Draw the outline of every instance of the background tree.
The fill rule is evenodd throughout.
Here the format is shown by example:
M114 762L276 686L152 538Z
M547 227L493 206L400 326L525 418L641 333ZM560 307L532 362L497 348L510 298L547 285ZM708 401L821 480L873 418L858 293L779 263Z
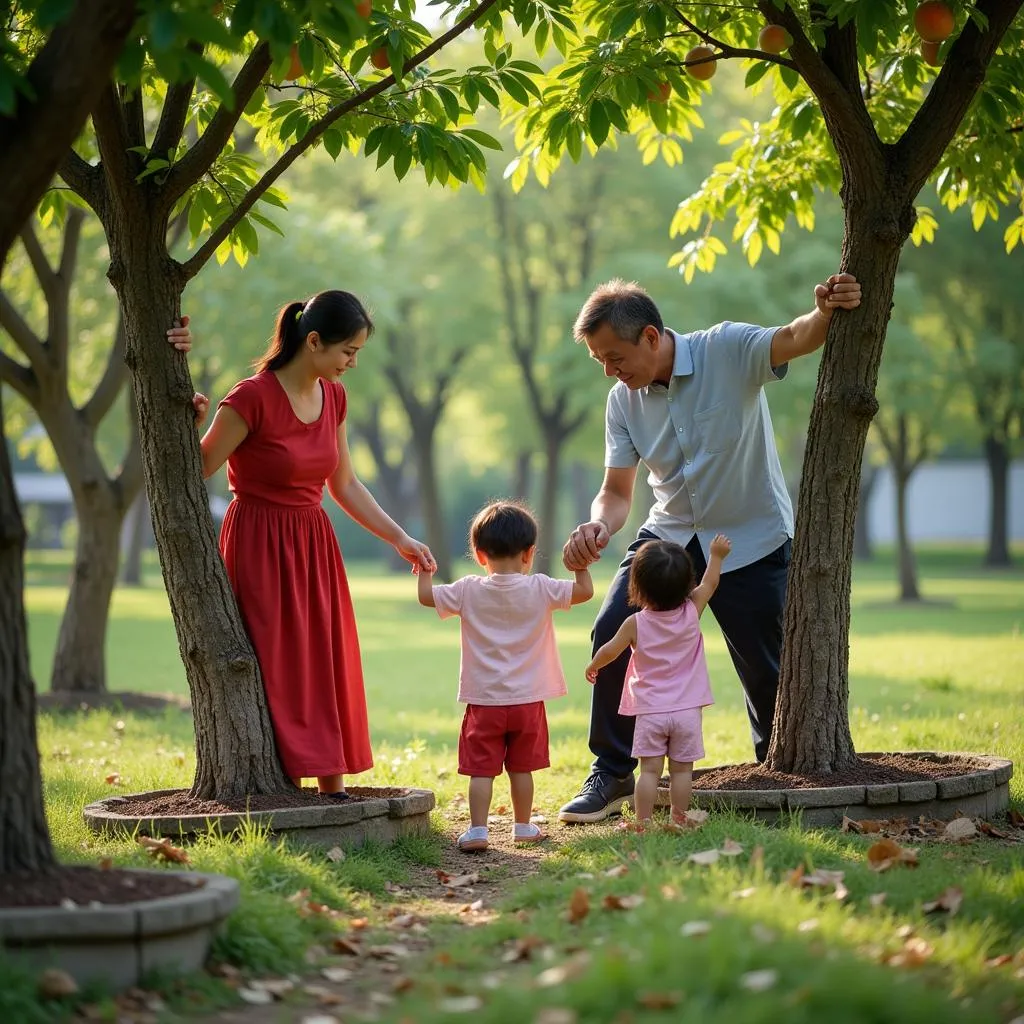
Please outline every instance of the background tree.
M745 82L751 88L771 84L778 105L766 121L749 121L728 139L735 149L680 206L673 225L678 234L693 234L674 259L689 280L697 269L710 270L725 246L715 230L728 219L749 260L779 248L781 234L791 214L801 226L811 226L816 188L839 191L845 217L840 267L859 278L865 294L860 308L833 318L822 357L804 461L785 622L779 700L768 764L784 772L835 773L855 760L848 718L849 601L855 513L866 434L877 407L875 388L900 253L913 232L919 239L934 226L934 218L915 218L915 200L932 177L942 200L952 206L971 204L980 219L998 215L1000 204L1022 194L1017 136L1024 58L1021 0L982 0L971 8L934 6L949 24L939 27L938 71L921 56L914 12L902 3L883 5L864 0L710 5L658 2L647 5L581 0L574 9L587 36L546 79L543 102L523 113L518 130L525 164L547 176L565 154L579 160L585 143L600 146L615 132L634 132L648 149L689 134L704 85L695 79L731 59L750 61ZM758 48L759 32L769 22L784 29L780 54ZM1009 228L1008 243L1020 240L1024 211ZM690 56L694 43L712 48Z

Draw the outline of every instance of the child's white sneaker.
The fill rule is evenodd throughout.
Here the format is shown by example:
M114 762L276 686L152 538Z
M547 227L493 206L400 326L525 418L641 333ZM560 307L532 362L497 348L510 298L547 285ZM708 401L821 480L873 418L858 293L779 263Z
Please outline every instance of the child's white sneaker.
M515 822L513 830L513 842L520 845L525 844L531 844L543 841L548 838L547 834L539 828L539 826L533 823L523 823Z
M476 826L468 829L458 837L457 845L461 852L480 852L488 850L488 826Z

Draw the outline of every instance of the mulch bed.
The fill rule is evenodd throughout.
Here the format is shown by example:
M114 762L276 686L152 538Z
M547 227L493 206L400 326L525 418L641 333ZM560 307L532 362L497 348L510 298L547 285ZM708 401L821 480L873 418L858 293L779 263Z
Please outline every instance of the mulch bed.
M69 900L81 908L164 898L192 891L205 883L203 879L180 873L150 873L127 870L105 870L93 867L61 866L47 872L20 872L0 874L0 908L51 907L70 906Z
M924 760L893 753L867 759L860 757L852 768L829 775L793 775L768 770L764 765L749 763L710 769L693 779L693 788L697 790L759 790L825 788L853 785L874 785L933 780L966 774L980 769L984 766L968 758L951 758L941 761Z
M321 794L314 787L306 787L301 790L291 790L277 794L248 796L233 800L220 801L193 797L188 790L183 789L155 797L124 798L106 805L109 811L133 817L181 817L191 815L212 815L279 810L289 808L338 805L338 801ZM367 798L400 796L406 794L407 790L392 788L360 788L358 795L352 793L349 800L342 803L359 802Z

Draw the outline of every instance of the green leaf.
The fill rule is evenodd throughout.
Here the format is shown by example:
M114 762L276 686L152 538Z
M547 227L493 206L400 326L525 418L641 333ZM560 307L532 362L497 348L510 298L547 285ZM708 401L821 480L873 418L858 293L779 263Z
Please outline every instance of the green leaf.
M444 107L445 112L448 118L453 124L457 124L460 118L461 113L459 100L454 91L445 86L437 86L436 93L439 97Z
M599 99L592 103L588 113L588 132L594 143L600 146L606 141L610 127L610 120L603 101Z
M749 88L762 79L774 65L768 61L758 61L747 71L744 82L745 87Z
M636 22L640 12L637 5L627 0L626 4L615 14L608 29L608 36L612 39L620 39L626 35Z
M502 151L503 149L501 142L482 130L474 128L464 128L461 132L462 135L474 141L480 145L486 148L497 151Z

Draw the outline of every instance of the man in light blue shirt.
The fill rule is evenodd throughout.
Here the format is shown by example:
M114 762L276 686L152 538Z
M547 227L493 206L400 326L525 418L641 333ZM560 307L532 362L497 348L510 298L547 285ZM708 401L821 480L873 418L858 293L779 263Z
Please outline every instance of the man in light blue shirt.
M673 540L686 548L699 580L705 568L711 539L719 532L728 535L733 547L710 607L720 625L745 692L756 758L763 762L769 746L776 697L793 512L784 482L763 385L784 378L790 360L821 348L834 310L859 306L860 286L851 274L837 274L815 288L815 309L785 326L772 329L728 322L686 335L666 329L655 304L641 287L617 280L598 287L581 309L573 331L608 376L618 378L608 395L605 423L606 472L588 521L574 529L563 550L564 565L572 571L591 565L629 516L637 465L643 461L656 500L612 582L591 636L595 651L615 634L632 609L625 596L634 552L650 539ZM635 719L617 714L629 656L628 651L598 674L592 701L590 747L596 759L579 795L561 809L561 821L596 822L618 811L633 791L632 733Z

